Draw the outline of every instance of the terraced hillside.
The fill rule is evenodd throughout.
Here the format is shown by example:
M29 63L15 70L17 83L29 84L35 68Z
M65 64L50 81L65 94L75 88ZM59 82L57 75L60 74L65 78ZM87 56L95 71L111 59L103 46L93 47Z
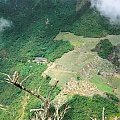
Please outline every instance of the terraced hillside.
M89 117L83 114L87 111L89 111L89 115L97 116L98 119L101 118L101 112L103 107L106 107L106 114L110 117L118 113L118 98L116 102L106 97L96 96L92 97L93 95L98 94L103 95L104 92L115 93L119 98L119 90L120 86L119 74L112 74L115 72L115 68L113 64L107 60L99 57L97 52L93 52L91 51L99 42L101 38L92 38L93 37L100 37L105 36L108 34L112 34L111 36L107 36L112 44L116 46L120 42L119 40L120 36L115 36L116 34L120 34L120 27L115 27L110 24L109 20L100 15L100 13L90 7L89 0L30 0L20 0L15 3L14 0L7 0L10 4L4 4L0 2L0 17L12 22L12 26L8 29L6 28L0 35L0 103L0 120L29 120L34 113L30 113L30 109L39 108L43 105L39 100L19 89L5 82L3 72L12 76L14 71L18 71L20 78L19 80L22 81L26 76L31 75L27 81L25 81L23 85L27 88L33 91L40 90L39 94L40 94L46 97L51 89L50 83L51 85L57 80L59 80L59 86L55 89L51 98L54 103L60 102L59 106L70 99L76 94L78 94L78 96L74 98L75 104L69 104L74 106L74 112L70 112L70 118L65 118L65 120L79 120L79 117L84 120L89 120ZM46 59L45 64L34 62L37 58L42 58ZM44 76L49 75L50 77L43 78L41 74ZM92 37L90 38L84 38L83 36L88 37ZM99 71L103 74L98 75ZM72 117L71 113L75 113ZM80 108L82 104L84 107ZM82 113L79 111L83 111Z
M120 97L120 78L119 74L114 74L116 70L115 69L114 65L109 61L98 56L97 52L92 52L91 50L99 43L101 39L109 39L110 42L114 45L120 44L120 36L110 35L107 36L103 38L85 38L82 36L78 36L68 32L61 32L56 36L54 40L69 40L72 45L74 46L74 50L64 54L62 57L56 60L55 61L55 62L49 64L47 69L43 74L43 76L47 75L51 77L50 85L51 84L52 84L57 80L59 80L59 86L64 90L60 93L62 94L67 85L71 87L71 90L69 90L69 87L67 87L68 89L66 90L68 95L73 94L77 94L89 96L88 92L89 93L92 95L96 94L100 94L105 92L112 93ZM99 71L104 74L99 75ZM74 83L70 84L72 80L73 82ZM73 87L74 89L73 91L72 89ZM83 91L86 90L86 92ZM76 82L77 80L77 84Z

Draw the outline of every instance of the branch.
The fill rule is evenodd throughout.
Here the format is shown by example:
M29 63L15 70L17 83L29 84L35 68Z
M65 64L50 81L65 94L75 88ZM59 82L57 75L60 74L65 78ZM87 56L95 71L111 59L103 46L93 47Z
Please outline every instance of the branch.
M102 120L105 120L105 108L103 106L102 115Z
M49 92L47 97L46 98L40 94L39 95L40 86L37 90L36 88L35 91L30 91L32 90L28 89L22 85L23 82L28 79L31 75L28 76L23 79L22 82L19 82L19 75L17 71L15 71L13 75L10 76L10 75L3 73L2 74L6 76L5 80L7 80L5 81L19 88L20 89L25 91L39 99L43 102L43 107L38 109L31 109L30 112L34 112L36 117L36 120L40 118L42 120L47 120L49 119L47 118L52 119L51 116L56 118L54 119L57 120L62 120L65 114L69 108L70 107L66 105L62 111L58 108L54 106L55 107L55 111L54 115L50 115L49 112L50 114L50 109L51 103L52 103L50 98L53 91L56 87L59 81L56 81L55 84L54 84Z
M36 112L43 111L45 110L41 108L39 109L31 109L30 112Z
M49 100L53 91L57 86L59 82L59 80L57 80L52 87L53 88L49 91L48 96Z
M43 101L44 103L46 100L42 95L38 94L37 93L26 88L22 85L22 84L30 75L25 78L22 82L21 84L19 81L18 82L19 76L18 72L13 72L15 73L11 76L7 74L2 73L6 76L8 77L4 79L6 79L6 82L10 83L15 86L21 89L22 90L23 90L29 93L39 99Z
M22 80L20 84L22 85L22 83L28 79L31 75L32 74L28 75L25 79Z
M65 114L66 114L67 110L71 108L70 107L69 105L65 105L65 107L63 111L61 112L60 116L60 120L62 120L63 119Z
M62 120L63 119L65 114L66 114L67 110L71 108L67 105L66 104L64 108L61 112L58 106L53 106L55 107L54 120Z

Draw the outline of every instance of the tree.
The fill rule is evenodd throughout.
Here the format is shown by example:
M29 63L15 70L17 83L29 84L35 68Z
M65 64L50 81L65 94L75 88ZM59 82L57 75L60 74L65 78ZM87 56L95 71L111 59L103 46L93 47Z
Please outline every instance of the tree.
M34 91L31 90L26 88L26 87L23 86L24 81L26 81L30 76L30 75L28 76L20 82L18 81L20 80L19 75L17 71L15 71L13 75L10 76L10 75L2 73L7 77L5 79L7 83L9 83L28 93L31 95L32 95L42 101L43 104L41 108L37 109L31 109L30 112L34 112L35 114L35 118L33 119L38 120L62 120L65 114L69 108L69 107L70 106L66 105L61 106L63 107L62 109L58 107L60 106L56 105L53 104L51 99L50 98L51 95L53 91L56 87L58 83L58 82L57 80L55 84L54 84L49 92L48 96L45 97L40 94L39 91L39 87L37 91L36 90ZM52 114L50 111L53 107Z
M29 111L34 113L34 118L29 119L32 120L64 120L62 119L66 120L66 117L63 116L65 116L67 112L70 107L66 104L62 105L64 106L59 107L59 105L55 104L53 104L51 99L50 98L50 97L53 92L53 91L56 87L59 81L55 81L57 82L54 84L49 92L48 96L45 97L40 94L39 91L39 87L38 90L32 91L23 86L24 81L26 81L30 76L30 75L26 77L20 82L19 83L20 79L18 72L14 72L14 74L10 76L10 75L2 73L6 76L5 81L17 87L22 90L23 90L31 95L32 95L37 98L43 103L41 108L37 109L32 109ZM72 117L73 114L75 115L79 113L81 108L82 111L82 109L81 107L85 107L85 110L87 110L86 108L90 105L91 107L91 104L95 104L97 102L101 101L98 106L102 103L105 102L105 104L106 104L107 101L106 102L102 99L100 97L100 96L93 97L93 99L92 101L87 98L83 98L84 99L82 102L82 98L78 98L80 97L79 96L75 96L73 100L68 103L69 104L71 105L72 109L71 109L73 113L72 113L69 111L70 113L67 114L71 115L67 117ZM87 114L87 111L83 111L84 113L82 120L83 118L84 120L84 115L88 116L86 117L92 120L97 120L95 113L93 116L89 116L89 114ZM102 110L100 113L101 115L101 119L104 120L106 119L105 108L104 106ZM113 110L113 113L118 110L117 109L111 102L111 104L114 110L114 106L116 108L114 112ZM76 108L74 113L74 107L77 106L77 110ZM117 117L113 118L116 120L119 118ZM109 104L108 102L108 105L104 105L105 106L108 107ZM78 116L74 116L76 117L80 117L79 114ZM78 108L78 104L82 104L79 106ZM84 103L85 104L82 106L81 105ZM77 102L77 103L75 102L76 100ZM98 100L100 99L101 99L102 100ZM85 105L88 104L87 106ZM110 105L109 107L111 108ZM104 99L106 100L108 99ZM70 104L71 103L73 104Z

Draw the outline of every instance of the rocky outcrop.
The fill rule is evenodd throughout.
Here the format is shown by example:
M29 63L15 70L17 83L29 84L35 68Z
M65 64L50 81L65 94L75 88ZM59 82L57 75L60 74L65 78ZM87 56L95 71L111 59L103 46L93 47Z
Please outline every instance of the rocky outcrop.
M47 59L42 57L35 57L33 61L31 61L39 64L40 63L46 64L47 63Z
M111 59L112 63L116 65L117 72L119 72L120 74L120 44L116 45L118 46L114 46L114 49L112 54L110 54L110 59L111 57L110 61Z
M77 0L76 3L76 12L80 11L81 8L90 2L90 0Z

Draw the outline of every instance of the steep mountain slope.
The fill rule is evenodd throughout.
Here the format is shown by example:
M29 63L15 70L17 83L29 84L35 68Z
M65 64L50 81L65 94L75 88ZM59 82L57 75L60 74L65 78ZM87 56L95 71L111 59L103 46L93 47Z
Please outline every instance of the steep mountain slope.
M75 36L68 33L66 39L64 37L59 39L58 41L54 39L60 31L70 31L74 33L86 36L98 37L103 36L109 33L116 34L114 30L112 32L110 24L103 24L104 17L103 19L98 13L93 10L89 9L89 5L82 8L81 12L76 12L76 1L68 0L66 2L62 1L67 4L62 4L58 2L58 1L50 6L46 5L41 7L41 4L35 5L33 10L33 5L31 2L24 0L26 1L20 0L24 2L17 8L15 6L14 10L11 6L8 9L8 5L1 5L0 10L0 16L12 21L14 25L10 29L6 30L2 36L2 41L3 39L5 45L0 51L0 72L5 73L11 74L15 71L19 71L21 77L20 81L28 75L32 74L28 81L25 82L24 85L32 90L36 89L40 87L40 93L45 96L47 95L50 89L49 82L51 82L50 79L41 77L41 74L46 70L47 66L46 64L38 64L32 62L35 57L44 57L48 59L48 63L53 62L60 61L55 59L59 58L66 63L59 63L65 65L65 70L61 69L59 65L57 66L62 77L61 80L67 79L68 81L70 77L74 77L79 80L81 77L82 71L75 66L69 63L74 63L74 60L81 68L88 67L87 64L96 57L95 62L98 57L97 54L90 51L92 44L90 41L90 49L89 46L82 46L85 40L86 45L88 45L88 42L82 37ZM1 86L0 95L0 120L10 120L29 119L30 115L29 110L33 108L37 108L41 106L41 102L33 97L32 96L28 97L25 93L18 89L10 85L5 82L3 74L0 74L0 88ZM84 87L88 84L87 88L92 87L96 91L102 92L95 86L98 86L86 81L82 83ZM100 67L107 62L109 66L109 70L114 71L115 70L111 68L112 64L108 63L109 62L100 58L99 57L98 62L102 63ZM105 90L112 92L112 88L103 83L103 78L101 84L105 86ZM52 98L54 98L60 91L59 89L55 90ZM99 42L93 39L94 47ZM83 77L88 78L86 74L87 73L83 73ZM64 61L63 57L67 55L66 60ZM80 59L83 64L82 66L79 61ZM95 74L97 73L97 69L94 70ZM76 46L75 50L73 50L73 46ZM92 77L96 80L96 75ZM82 53L86 52L85 57ZM119 30L114 29L119 33ZM74 56L74 59L71 59L71 57ZM85 62L86 58L89 61ZM69 41L65 41L63 40L71 40ZM82 48L79 48L80 44ZM110 114L114 114L114 111ZM91 94L94 95L93 91ZM80 41L77 39L82 39ZM22 5L23 3L27 4ZM81 74L77 74L80 72ZM84 94L86 94L86 90Z
M61 88L62 87L68 82L72 80L80 80L80 83L78 84L81 84L81 80L87 81L91 81L94 85L96 85L98 89L104 92L106 92L116 94L119 96L120 96L119 92L117 91L120 91L120 85L119 87L116 85L115 87L115 83L120 84L120 81L115 79L120 79L119 76L119 72L118 75L114 74L116 70L115 69L114 65L107 60L104 59L99 57L97 53L90 51L101 41L99 40L109 38L110 41L113 45L120 44L119 37L120 39L120 36L107 36L103 38L84 38L81 36L77 36L71 33L66 33L62 32L64 33L59 33L54 40L69 40L72 45L74 46L74 50L69 52L65 54L59 59L55 60L56 61L52 63L51 62L47 69L48 70L44 71L43 76L47 75L51 77L50 85L54 83L54 81L59 80L59 84ZM91 92L90 91L89 88L87 93L86 91L86 95ZM81 92L77 93L82 95L82 92L80 93ZM103 74L99 75L99 73L100 72ZM82 88L84 89L80 91L84 91L85 88ZM87 89L87 85L86 83L86 87ZM116 89L117 87L117 90L114 89ZM115 93L112 92L114 91Z

